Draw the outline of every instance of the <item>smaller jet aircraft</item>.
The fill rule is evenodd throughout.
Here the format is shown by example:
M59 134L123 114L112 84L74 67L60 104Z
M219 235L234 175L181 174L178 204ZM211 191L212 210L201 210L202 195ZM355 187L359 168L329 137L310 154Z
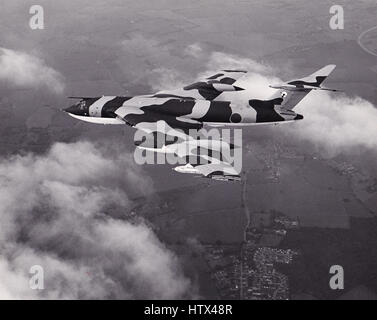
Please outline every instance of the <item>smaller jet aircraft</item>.
M148 147L141 145L136 146L139 149L159 153L174 155L178 162L185 162L186 164L173 168L176 172L183 173L193 174L214 180L227 181L241 181L240 173L242 166L242 153L239 152L240 158L237 158L237 149L241 148L241 146L234 145L222 140L210 140L203 138L201 139L189 139L181 142L165 145L160 148Z

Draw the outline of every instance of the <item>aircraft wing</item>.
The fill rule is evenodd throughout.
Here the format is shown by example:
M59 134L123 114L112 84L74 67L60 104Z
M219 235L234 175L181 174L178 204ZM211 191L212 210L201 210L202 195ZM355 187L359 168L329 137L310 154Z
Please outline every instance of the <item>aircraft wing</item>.
M220 162L218 163L211 163L204 165L199 165L195 167L196 170L206 178L210 178L216 180L230 180L234 181L235 180L239 181L240 180L240 176L239 172L237 172L233 166L226 162Z
M244 89L234 85L236 81L247 73L247 71L241 70L222 70L217 73L213 75L203 79L201 79L196 82L179 89L162 91L158 92L153 96L162 98L167 97L173 97L187 99L192 99L213 100L217 98L221 93L226 92L240 91Z
M116 116L127 124L148 134L155 133L156 132L173 136L182 137L182 139L186 140L190 130L199 130L203 127L202 123L184 116L191 114L196 102L191 100L166 99L166 101L159 104L153 104L153 102L149 102L141 107L123 106L115 111ZM177 110L177 115L172 115L168 111ZM155 99L157 101L165 99Z
M239 173L228 161L224 160L214 159L213 157L209 157L207 163L200 164L189 162L184 166L180 166L173 169L176 171L182 173L189 173L199 175L203 177L215 180L226 181L241 181L240 171ZM203 155L201 158L204 159Z

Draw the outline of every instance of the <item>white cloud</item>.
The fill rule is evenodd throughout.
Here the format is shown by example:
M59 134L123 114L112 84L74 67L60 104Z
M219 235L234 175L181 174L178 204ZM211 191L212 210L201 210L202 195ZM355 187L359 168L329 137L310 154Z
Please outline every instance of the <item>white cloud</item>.
M27 88L47 88L53 92L60 94L63 92L64 88L63 78L61 74L52 68L46 65L46 64L41 58L22 52L0 47L0 80L16 87Z
M152 183L143 173L141 167L134 164L132 155L123 153L106 151L88 142L80 142L71 144L56 143L47 154L40 156L31 154L4 159L0 163L0 223L2 227L0 233L0 298L9 299L59 298L72 299L85 298L89 299L110 298L141 298L162 299L192 297L192 287L190 282L183 274L177 257L161 243L152 230L141 219L135 220L126 217L131 205L126 186L147 193L151 192ZM32 265L41 265L45 272L45 290L39 291L29 289L29 270Z
M194 43L194 44L187 46L184 51L185 54L191 56L195 58L200 58L202 55L203 54L203 50L199 43Z
M352 152L354 148L362 147L372 151L377 151L377 108L372 104L364 99L358 97L352 98L345 95L335 94L330 94L322 92L312 92L298 107L296 111L305 115L305 120L301 122L297 123L295 127L288 128L290 135L296 135L303 139L313 142L324 149L330 155L335 155L342 152Z

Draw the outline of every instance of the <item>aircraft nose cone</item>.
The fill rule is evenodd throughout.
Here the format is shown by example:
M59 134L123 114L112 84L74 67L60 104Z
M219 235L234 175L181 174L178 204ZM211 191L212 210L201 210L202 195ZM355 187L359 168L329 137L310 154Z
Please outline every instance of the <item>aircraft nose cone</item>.
M71 114L79 116L87 116L88 114L88 109L84 102L81 102L71 106L64 109L62 110L64 111Z
M295 118L293 119L296 120L300 120L304 119L303 115L297 114Z
M76 106L74 105L63 109L62 110L68 113L76 114L77 112L78 111Z

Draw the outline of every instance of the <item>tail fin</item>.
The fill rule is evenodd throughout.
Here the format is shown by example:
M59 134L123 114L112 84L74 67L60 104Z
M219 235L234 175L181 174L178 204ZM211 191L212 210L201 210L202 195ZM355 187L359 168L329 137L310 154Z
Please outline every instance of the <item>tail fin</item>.
M320 87L323 82L333 71L336 67L335 65L328 65L326 66L307 77L301 78L303 79L292 80L286 83L289 85L294 86L300 88L306 88L304 87L323 89Z
M270 98L273 99L282 98L283 100L281 104L281 107L287 110L291 110L309 93L313 90L339 91L340 90L326 88L320 86L332 72L336 66L334 65L328 65L310 75L306 77L299 79L295 79L282 84L269 86L272 88L279 89L279 91Z

